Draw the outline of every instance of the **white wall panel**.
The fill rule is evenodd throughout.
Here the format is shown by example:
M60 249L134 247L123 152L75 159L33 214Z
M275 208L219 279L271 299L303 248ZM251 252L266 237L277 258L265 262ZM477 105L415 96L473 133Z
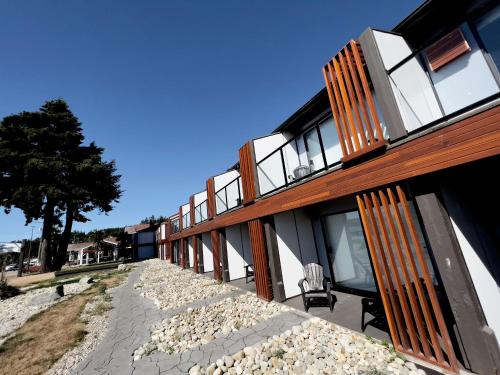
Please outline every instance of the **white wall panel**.
M214 270L213 263L213 256L211 248L211 238L210 233L204 233L202 234L203 256L204 272L209 272Z
M245 277L244 266L251 263L250 245L248 235L248 230L244 231L248 224L245 223L232 226L226 228L226 244L227 248L228 264L230 279L231 280L237 279Z
M189 268L194 267L194 250L192 242L192 237L189 237L187 242L188 244L188 264Z

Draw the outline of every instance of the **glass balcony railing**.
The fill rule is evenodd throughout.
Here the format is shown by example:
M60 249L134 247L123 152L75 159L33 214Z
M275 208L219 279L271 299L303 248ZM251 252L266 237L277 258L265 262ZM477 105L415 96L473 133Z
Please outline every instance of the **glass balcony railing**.
M486 57L486 51L480 47L480 34L472 32L473 23L462 25L433 44L412 52L402 37L392 34L377 45L383 58L387 63L397 50L402 57L396 64L385 64L388 77L407 132L411 132L419 128L433 123L479 104L492 98L499 93L499 87L494 72L497 68ZM448 46L454 42L454 50ZM384 33L376 30L379 35Z
M183 225L183 229L189 228L191 226L190 217L190 212L187 212L187 213L183 215L182 220Z
M199 204L194 208L195 212L195 224L198 224L208 219L207 200L205 200Z
M172 221L172 229L173 233L179 232L180 228L180 223L179 219L176 219Z
M233 180L220 189L216 193L215 191L216 210L217 215L221 214L242 204L241 183L241 176L239 176Z
M265 195L295 183L302 179L327 169L339 163L342 156L342 152L333 120L331 118L309 128L301 134L291 139L258 162L257 166L260 194Z

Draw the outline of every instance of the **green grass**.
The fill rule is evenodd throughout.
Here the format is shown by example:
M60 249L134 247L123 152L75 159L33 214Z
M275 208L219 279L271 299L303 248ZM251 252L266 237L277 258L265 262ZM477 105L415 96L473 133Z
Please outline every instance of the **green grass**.
M37 284L25 290L33 290L45 288L50 287L54 287L60 285L66 285L75 283L79 282L79 278L73 278L65 280L58 279L54 279Z
M287 352L284 349L280 348L271 354L272 357L275 357L279 359L283 359L284 355Z

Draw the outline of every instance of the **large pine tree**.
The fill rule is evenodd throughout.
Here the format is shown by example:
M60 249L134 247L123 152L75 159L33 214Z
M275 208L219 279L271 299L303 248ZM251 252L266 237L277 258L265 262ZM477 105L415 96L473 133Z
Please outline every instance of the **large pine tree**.
M15 206L24 212L27 223L42 218L43 222L41 252L41 271L60 269L66 254L67 242L65 232L58 238L60 246L55 246L52 237L54 225L60 225L59 219L66 211L66 227L70 223L69 234L73 220L84 220L79 212L88 212L96 208L106 212L112 209L111 204L117 200L121 193L119 189L119 176L115 175L114 162L108 163L102 161L102 150L93 144L86 146L81 145L84 139L80 123L64 100L59 99L46 102L37 112L24 112L4 118L0 124L0 204L8 212Z

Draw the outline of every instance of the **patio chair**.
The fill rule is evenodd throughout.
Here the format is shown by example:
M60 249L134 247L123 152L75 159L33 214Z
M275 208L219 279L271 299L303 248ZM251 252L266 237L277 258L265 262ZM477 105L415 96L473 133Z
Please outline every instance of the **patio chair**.
M323 306L325 302L332 312L336 301L336 297L331 290L331 279L323 276L323 266L315 263L311 263L304 266L304 278L298 282L302 297L305 311L307 312L311 306Z
M372 298L366 297L361 299L362 308L361 319L361 329L363 333L366 329L368 324L385 331L387 330L387 324L384 310L383 306L381 302L378 298ZM367 322L365 322L365 314L367 313L371 314L374 318Z
M253 264L249 264L244 266L245 272L245 282L248 283L250 278L253 278L253 279L249 281L255 280L254 279L254 275Z

